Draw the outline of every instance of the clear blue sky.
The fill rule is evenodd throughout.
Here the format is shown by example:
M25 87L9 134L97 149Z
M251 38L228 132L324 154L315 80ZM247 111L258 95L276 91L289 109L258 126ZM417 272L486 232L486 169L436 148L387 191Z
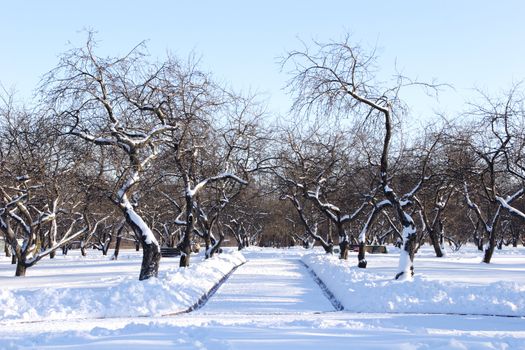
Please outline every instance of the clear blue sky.
M140 41L147 40L150 53L155 57L162 57L167 50L183 57L193 50L202 57L203 67L213 72L216 77L238 89L252 89L266 94L271 111L285 113L290 103L289 98L280 90L287 79L276 62L286 51L299 47L298 37L305 40L313 38L323 41L340 38L349 31L355 40L367 46L377 46L384 69L389 72L396 64L403 74L423 80L433 78L455 85L456 91L444 93L439 105L416 94L405 96L417 115L428 115L435 109L451 112L462 108L462 100L472 95L471 88L477 87L496 93L525 78L525 1L419 0L401 1L303 0L227 1L187 1L133 0L121 1L99 0L82 1L62 0L0 1L0 82L7 88L16 87L21 98L27 99L42 74L56 66L58 55L69 47L67 42L79 47L85 39L84 27L98 31L97 39L101 41L99 55L124 53Z

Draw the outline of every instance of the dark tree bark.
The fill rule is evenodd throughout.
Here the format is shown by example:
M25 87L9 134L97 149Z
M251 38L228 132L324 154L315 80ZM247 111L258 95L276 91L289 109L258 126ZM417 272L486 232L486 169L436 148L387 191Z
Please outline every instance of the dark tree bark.
M4 239L5 244L4 242L4 251L5 255L7 258L11 257L11 252L9 246L5 240Z
M441 245L441 238L443 234L443 223L441 219L439 219L436 223L434 228L433 228L428 231L430 240L435 252L437 258L438 257L443 257L444 255Z
M361 268L366 268L367 266L367 262L365 258L366 244L365 242L361 242L359 243L358 260L358 267Z
M113 255L112 260L118 260L118 256L120 251L120 247L122 238L122 234L124 230L125 226L125 222L121 222L120 226L117 231L117 236Z
M15 276L20 277L22 277L26 275L27 266L22 262L20 260L17 262Z

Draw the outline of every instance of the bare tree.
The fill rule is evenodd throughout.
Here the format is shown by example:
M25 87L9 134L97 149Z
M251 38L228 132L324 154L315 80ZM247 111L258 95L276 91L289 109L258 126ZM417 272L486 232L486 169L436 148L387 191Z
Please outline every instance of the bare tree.
M55 251L86 232L88 228L82 220L82 215L76 212L77 204L70 176L76 170L75 152L74 148L58 136L40 116L37 111L29 111L24 108L15 108L10 97L1 97L5 105L0 110L2 125L0 138L5 142L2 152L2 162L0 188L0 230L5 236L16 258L16 276L25 276L27 268L34 265L44 257L53 255Z
M399 92L404 86L418 84L398 75L390 87L383 87L374 73L375 55L364 51L360 46L351 46L348 35L341 43L314 43L313 50L305 46L302 50L289 52L282 65L292 65L292 76L288 86L295 99L293 109L298 113L303 112L314 114L319 117L352 118L356 123L369 128L373 125L383 125L380 129L383 134L382 148L379 161L378 178L384 197L393 208L402 226L403 247L400 256L398 271L396 279L412 278L413 272L413 263L416 233L416 226L412 217L405 207L421 186L423 178L415 184L413 188L403 195L398 195L391 184L390 162L393 133L396 129L395 118L402 115L405 109L399 97ZM424 87L432 89L437 86L423 83Z
M217 250L222 238L216 239L212 233L214 226L220 223L219 216L224 209L247 183L248 174L257 170L262 165L257 148L260 141L260 119L264 113L251 97L244 97L227 91L213 83L205 73L193 71L197 68L193 66L187 73L180 72L184 115L189 116L182 128L171 136L163 163L166 176L180 183L179 187L183 194L181 201L176 193L169 194L169 200L181 212L177 222L185 227L183 238L179 245L181 252L180 266L189 266L192 238L195 232L204 239L207 248L206 256L210 256Z
M137 211L137 186L144 171L157 156L159 146L168 131L176 130L181 116L169 113L170 101L171 96L159 93L166 78L170 76L170 70L179 63L170 60L160 65L152 65L145 62L141 44L122 58L105 58L97 57L94 52L95 43L90 33L85 47L71 50L62 55L59 65L47 74L42 85L41 92L55 119L56 123L63 133L77 137L87 142L100 146L117 148L125 155L126 161L114 174L117 178L113 199L124 215L128 224L136 234L143 248L143 258L139 280L157 276L160 258L160 247L153 232Z
M505 96L498 98L491 97L486 94L482 94L483 102L472 106L473 110L469 114L478 121L473 123L474 129L463 132L458 137L458 147L469 147L477 157L475 165L470 171L470 177L464 179L464 193L467 206L476 216L488 240L484 250L483 262L490 263L496 246L501 217L504 210L515 216L525 219L525 215L512 204L525 194L525 177L521 163L522 158L520 137L525 113L523 107L523 97L519 90L519 85L515 85Z
M332 251L331 244L323 239L317 232L317 225L310 223L299 196L310 202L328 221L335 229L339 238L340 258L347 259L350 243L350 238L345 227L354 222L369 204L371 196L360 192L365 185L360 181L357 168L350 165L352 159L358 159L357 155L352 153L355 147L344 132L330 132L323 134L318 127L310 130L303 135L298 127L287 131L283 139L287 140L286 148L281 152L281 166L274 172L281 181L284 190L283 197L289 199L296 209L308 235L321 244L326 251ZM366 261L363 256L358 266L366 267Z

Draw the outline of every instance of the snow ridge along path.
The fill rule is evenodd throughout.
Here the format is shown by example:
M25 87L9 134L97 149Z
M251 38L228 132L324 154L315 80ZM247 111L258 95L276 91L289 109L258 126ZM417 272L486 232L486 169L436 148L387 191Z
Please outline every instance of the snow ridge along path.
M323 293L320 287L314 280L306 267L297 257L287 258L281 257L277 258L254 258L238 268L197 313L214 314L240 313L249 314L283 314L306 313L317 313L335 311L331 302Z

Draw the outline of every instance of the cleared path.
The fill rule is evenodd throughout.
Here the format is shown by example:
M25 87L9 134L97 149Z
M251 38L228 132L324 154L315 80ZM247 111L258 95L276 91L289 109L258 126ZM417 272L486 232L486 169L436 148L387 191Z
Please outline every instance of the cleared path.
M242 266L238 268L201 309L197 313L231 313L264 314L307 313L333 311L333 306L316 283L306 268L296 259L262 258L250 260Z

